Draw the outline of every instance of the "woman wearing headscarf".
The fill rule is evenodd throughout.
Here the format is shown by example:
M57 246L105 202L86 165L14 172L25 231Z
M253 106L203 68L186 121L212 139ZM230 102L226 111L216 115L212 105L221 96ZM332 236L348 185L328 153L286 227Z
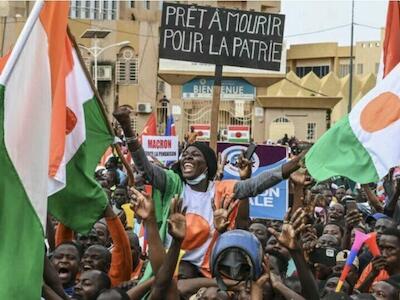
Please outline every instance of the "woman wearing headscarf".
M147 180L153 187L161 193L161 201L157 202L154 196L155 206L166 205L175 194L181 195L183 199L183 206L187 208L186 219L187 227L186 236L182 244L182 249L186 251L181 262L180 274L187 278L200 276L199 272L205 276L210 277L209 260L212 247L218 236L213 220L213 205L221 209L222 199L243 199L256 196L287 178L293 172L299 168L300 156L274 169L262 173L252 178L240 181L232 180L213 181L217 171L217 160L215 152L205 143L195 142L188 145L183 151L180 159L172 170L165 170L149 162L141 145L131 127L130 112L127 108L121 107L113 114L120 124L124 132L127 144L137 169L145 174ZM237 211L237 205L229 217L229 229L234 228Z

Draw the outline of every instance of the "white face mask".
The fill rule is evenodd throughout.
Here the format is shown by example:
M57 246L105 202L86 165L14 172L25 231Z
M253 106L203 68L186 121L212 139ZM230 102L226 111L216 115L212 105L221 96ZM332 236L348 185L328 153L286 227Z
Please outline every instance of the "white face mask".
M196 185L200 183L200 182L206 178L207 178L208 174L207 169L206 171L197 177L193 179L186 179L186 182L190 185Z

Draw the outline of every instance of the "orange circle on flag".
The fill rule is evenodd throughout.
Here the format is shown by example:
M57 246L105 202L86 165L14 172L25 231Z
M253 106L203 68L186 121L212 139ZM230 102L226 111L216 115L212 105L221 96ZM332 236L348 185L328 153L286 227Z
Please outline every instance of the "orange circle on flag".
M72 132L72 131L75 127L77 123L77 118L73 111L70 108L66 107L67 112L66 117L66 135L67 135Z
M208 222L201 216L197 214L191 213L186 213L186 225L187 223L186 231L186 235L181 247L184 250L192 250L197 248L201 246L206 242L209 237L210 233L210 226Z
M383 129L400 119L400 98L395 94L391 92L384 92L376 97L372 100L366 105L361 113L360 118L360 124L363 130L367 132L372 133Z

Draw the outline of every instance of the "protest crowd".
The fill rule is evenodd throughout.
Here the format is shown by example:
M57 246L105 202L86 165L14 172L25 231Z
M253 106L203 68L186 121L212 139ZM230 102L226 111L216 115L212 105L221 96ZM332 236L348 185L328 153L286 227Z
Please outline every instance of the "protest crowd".
M400 295L400 152L397 139L400 128L400 66L399 44L400 2L389 2L389 12L397 12L395 25L398 35L392 41L398 52L382 56L385 60L384 76L374 89L356 104L351 112L332 127L312 145L285 134L275 146L270 139L263 145L230 143L241 150L229 157L218 149L217 139L218 109L213 110L208 142L202 142L192 129L180 140L173 133L175 148L175 161L165 160L145 152L145 145L152 145L159 153L173 145L157 135L134 131L129 106L116 104L111 125L97 89L85 67L76 42L68 27L69 4L64 1L37 1L13 49L0 60L0 164L3 171L0 181L0 300L43 300L230 299L284 299L288 300L349 299L399 300ZM240 20L254 21L255 30L274 19L271 30L279 33L275 36L258 35L258 40L270 39L269 56L233 58L235 51L215 54L213 47L195 61L216 64L215 94L221 93L222 64L278 71L280 67L280 50L283 39L283 15L252 17L256 12L246 12ZM164 2L164 36L171 44L172 31L192 30L191 13L198 9L177 3ZM198 10L197 17L210 22L208 29L221 25L219 14L235 20L236 11L203 7ZM172 48L160 50L160 58L184 59ZM236 39L227 22L222 44L228 50L226 40ZM221 36L212 30L202 30L210 39ZM255 152L257 147L269 148L271 152ZM272 196L279 192L283 184L284 197ZM246 48L247 38L243 34L241 47ZM182 16L183 30L175 28ZM186 10L188 18L185 23L182 13ZM209 55L216 61L202 60ZM232 169L238 174L232 178Z
M121 134L122 145L128 149L133 160L132 166L135 176L135 185L130 185L126 170L118 157L112 156L96 172L96 179L110 198L103 216L88 234L77 234L61 223L49 222L47 233L48 247L44 273L43 298L50 299L255 299L399 299L400 283L400 231L398 227L400 220L400 170L394 167L382 182L360 185L340 176L317 184L308 174L303 163L304 151L277 168L252 177L252 162L243 156L239 157L237 163L241 179L237 181L223 179L224 161L206 143L198 142L195 135L187 135L178 161L167 166L154 159L148 159L131 125L128 108L121 108L113 114L123 130ZM289 209L283 221L263 219L249 219L249 199L287 178L290 186ZM359 251L353 252L355 241L366 237L369 243L363 243ZM345 278L340 277L348 265ZM348 257L353 257L349 266ZM336 290L340 280L340 291Z

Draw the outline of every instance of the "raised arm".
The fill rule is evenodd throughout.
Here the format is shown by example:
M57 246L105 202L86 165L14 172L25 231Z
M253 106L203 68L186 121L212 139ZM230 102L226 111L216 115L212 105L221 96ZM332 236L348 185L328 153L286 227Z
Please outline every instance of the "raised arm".
M381 212L382 213L384 209L383 205L379 200L376 195L372 192L368 185L369 184L364 184L362 185L361 185L366 195L367 199L370 204L377 212Z
M394 213L396 206L400 196L400 179L396 179L395 181L390 182L392 186L392 193L387 193L389 197L389 199L384 208L384 213L390 217L392 217Z
M272 272L270 274L270 278L271 284L274 290L280 294L287 300L305 300L305 298L298 294L294 291L285 285L279 275L276 274Z
M128 281L130 277L132 269L132 257L130 249L130 245L129 240L121 221L117 215L113 211L109 204L106 209L104 214L111 237L113 242L113 246L111 264L109 274L113 287L121 283L121 282Z
M289 250L290 254L294 261L297 269L300 282L302 287L303 295L306 299L319 299L318 287L312 272L306 262L298 241L300 232L306 229L306 225L302 222L306 215L304 211L300 207L289 219L289 213L285 218L281 233L279 233L272 228L267 229L279 242L283 246Z
M159 271L156 275L156 278L149 299L179 299L179 293L177 289L176 282L173 282L173 276L175 271L179 256L181 244L186 234L186 221L185 216L186 212L186 208L182 208L182 199L173 198L171 202L171 213L170 218L168 221L168 231L172 238L172 242L165 259Z
M147 236L148 244L149 260L154 274L157 274L161 266L165 259L165 251L160 237L156 219L154 211L154 205L153 201L149 195L145 193L141 193L135 189L131 188L133 195L134 201L132 201L132 207L136 215L143 220Z
M134 131L131 126L130 113L129 109L125 107L121 107L113 113L114 116L120 124L123 130L125 135L128 148L131 154L136 167L139 171L144 173L146 179L151 183L153 187L163 192L165 191L166 178L165 171L161 168L155 165L151 164L148 160L146 155Z
M300 154L299 156L295 157L291 160L281 166L278 167L271 170L268 170L256 176L249 179L237 182L234 188L235 198L240 199L244 199L249 197L253 197L258 195L277 184L284 179L289 178L290 174L297 170L300 166L300 161L304 155Z

